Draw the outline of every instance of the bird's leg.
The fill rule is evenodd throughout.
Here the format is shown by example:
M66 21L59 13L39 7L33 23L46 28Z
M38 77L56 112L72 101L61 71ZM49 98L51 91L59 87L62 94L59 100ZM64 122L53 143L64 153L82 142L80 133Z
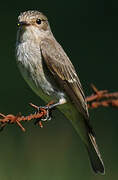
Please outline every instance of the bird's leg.
M47 113L44 119L40 119L43 121L48 121L46 120L50 121L51 119L51 115L53 108L54 110L56 106L61 105L66 103L66 99L65 98L61 98L57 103L52 102L45 106L39 106L39 110L42 108L46 110L47 112Z
M54 103L54 101L52 101L45 106L37 106L31 103L30 104L31 106L35 108L38 112L41 112L41 108L42 109L46 111L46 114L44 118L38 119L35 123L35 124L39 124L39 121L41 124L41 121L47 121L51 120L51 116L52 110L54 110L56 106L61 105L66 103L66 99L64 98L62 98L58 101L60 102ZM42 127L42 125L39 126Z
M54 108L59 104L57 103L51 104L49 103L48 105L44 106L40 106L38 107L38 111L42 110L40 109L45 109L46 110L46 114L44 118L41 119L41 121L50 121L51 119L52 114L52 110L54 110Z
M37 119L35 123L33 124L37 125L35 124L39 124L41 128L42 127L44 126L42 125L41 121L45 121L49 120L47 121L51 120L51 112L52 108L50 107L55 103L52 101L45 106L38 106L31 103L29 104L38 111L35 113L39 112L37 113L44 112L45 112L43 118L41 118Z

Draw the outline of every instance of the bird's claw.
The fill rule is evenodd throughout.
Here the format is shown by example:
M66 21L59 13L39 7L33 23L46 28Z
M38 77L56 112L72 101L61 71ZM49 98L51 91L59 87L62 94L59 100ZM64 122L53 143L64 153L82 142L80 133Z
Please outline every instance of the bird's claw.
M44 118L41 118L41 121L50 121L51 119L51 110L49 106L39 106L39 112L41 109L45 109L46 111L46 116L45 114Z
M44 112L44 116L36 120L35 125L39 125L42 129L43 127L42 121L43 122L52 120L51 119L52 113L52 109L54 109L50 106L54 103L52 102L51 101L48 105L44 106L37 106L31 103L30 104L31 106L35 108L37 112L36 113L38 112L39 113L43 111Z

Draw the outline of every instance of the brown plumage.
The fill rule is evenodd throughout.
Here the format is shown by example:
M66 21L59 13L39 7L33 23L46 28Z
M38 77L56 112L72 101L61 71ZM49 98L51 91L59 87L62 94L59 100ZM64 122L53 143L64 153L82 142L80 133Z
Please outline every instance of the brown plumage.
M22 26L20 28L18 32L16 53L18 65L22 74L24 78L33 90L45 101L55 98L56 101L59 101L58 106L57 106L71 122L79 135L82 139L87 149L92 167L95 172L104 174L104 165L99 151L96 143L95 136L94 132L90 124L89 119L89 115L86 101L85 100L85 96L81 84L74 67L68 57L59 43L57 42L52 33L47 19L43 14L37 11L29 11L22 13L19 17L19 22Z

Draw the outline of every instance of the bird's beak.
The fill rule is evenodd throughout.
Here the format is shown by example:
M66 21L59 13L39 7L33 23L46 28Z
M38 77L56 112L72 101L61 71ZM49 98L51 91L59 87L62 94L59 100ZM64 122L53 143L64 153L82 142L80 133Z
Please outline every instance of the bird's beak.
M19 27L24 26L28 26L29 24L27 22L23 21L22 22L18 22L17 25Z

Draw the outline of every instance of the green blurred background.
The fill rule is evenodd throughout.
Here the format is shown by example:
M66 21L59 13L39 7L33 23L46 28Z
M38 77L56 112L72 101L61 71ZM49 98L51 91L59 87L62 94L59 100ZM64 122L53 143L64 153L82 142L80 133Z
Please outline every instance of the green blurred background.
M16 66L15 57L15 44L17 28L16 25L18 16L20 12L31 9L36 9L42 11L47 15L51 25L52 30L56 38L62 45L75 66L80 78L86 94L87 95L91 95L90 83L94 83L99 89L107 89L111 91L118 91L118 82L117 78L118 66L118 0L80 0L70 1L66 0L54 1L55 0L35 1L21 0L15 2L11 1L7 2L1 2L0 11L0 37L0 93L0 112L6 114L11 113L16 114L20 111L23 114L29 114L32 110L27 103L32 102L39 105L44 104L31 90L23 80ZM23 123L27 130L24 134L20 129L20 128L14 125L8 126L0 135L0 180L52 180L80 180L114 180L118 179L118 110L111 108L98 108L98 109L90 111L91 121L95 130L97 135L97 139L106 168L106 176L94 175L90 167L87 154L81 141L68 120L65 119L62 114L55 110L52 121L45 124L45 128L41 129L33 125L33 123Z

